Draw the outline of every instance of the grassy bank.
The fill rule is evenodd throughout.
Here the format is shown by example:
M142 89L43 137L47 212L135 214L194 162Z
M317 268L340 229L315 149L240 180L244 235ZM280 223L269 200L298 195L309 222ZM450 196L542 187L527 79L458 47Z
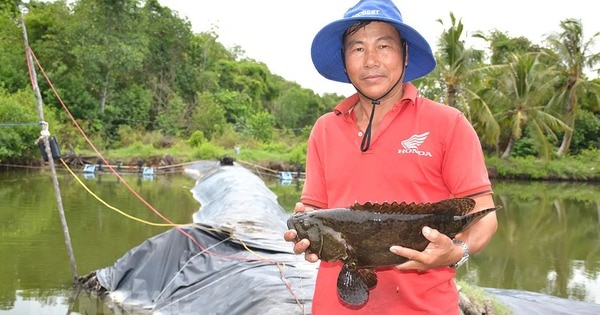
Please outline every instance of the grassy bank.
M578 155L556 158L549 161L545 161L530 157L526 157L512 158L505 160L495 157L486 157L486 163L491 177L505 179L545 180L593 181L600 181L600 150L586 150Z
M147 166L156 166L160 164L178 164L190 162L196 160L216 160L224 156L230 156L237 160L257 165L277 171L296 171L298 166L304 169L306 144L295 145L282 143L261 144L257 143L246 143L242 145L228 145L228 148L209 142L205 142L192 146L187 142L181 141L173 144L167 148L159 148L155 145L138 142L123 148L102 152L105 158L113 165L119 160L126 165L135 165L139 160L143 160ZM555 157L551 160L546 161L531 157L524 157L510 158L505 160L495 156L486 156L486 162L491 178L508 179L539 180L599 181L600 181L600 150L591 149L574 156ZM97 155L91 152L79 152L78 156L87 157L86 162L91 163L96 163Z

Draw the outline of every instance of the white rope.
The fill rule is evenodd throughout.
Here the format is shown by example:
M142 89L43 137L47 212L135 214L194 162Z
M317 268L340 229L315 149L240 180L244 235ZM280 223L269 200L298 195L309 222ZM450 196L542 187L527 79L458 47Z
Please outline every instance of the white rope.
M231 237L227 237L221 241L217 243L216 243L209 247L204 249L200 252L193 256L189 259L185 263L173 276L171 280L167 283L163 289L158 295L155 299L157 301L166 290L175 280L178 275L184 271L182 270L186 268L186 266L190 264L192 260L201 255L207 251L231 239Z

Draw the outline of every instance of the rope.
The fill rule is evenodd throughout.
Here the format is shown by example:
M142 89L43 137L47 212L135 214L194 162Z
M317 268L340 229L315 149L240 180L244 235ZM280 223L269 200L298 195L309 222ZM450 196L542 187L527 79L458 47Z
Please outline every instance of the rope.
M155 223L143 220L130 215L109 205L94 194L67 166L64 160L60 159L63 164L86 190L108 207L117 212L133 220L146 224L157 226L172 226L188 238L202 251L212 255L234 259L250 261L260 260L275 264L279 270L282 282L290 292L298 305L302 310L305 315L306 313L304 306L299 300L283 272L285 265L280 262L268 259L259 255L248 248L242 240L232 235L230 236L241 242L246 250L260 259L252 259L223 255L213 252L208 251L208 249L203 247L194 237L182 229L183 225L174 223L157 210L134 190L127 182L110 164L95 146L78 123L69 110L56 90L53 84L47 75L33 51L29 48L30 53L57 99L75 126L96 154L101 158L104 163L110 170L124 185L132 193L153 212L167 223ZM38 124L42 125L41 137L49 136L48 124L42 121ZM186 224L188 227L190 224Z
M36 122L38 123L0 123L0 127L4 127L21 126L36 126L41 124L41 122Z
M222 241L207 248L202 248L201 252L196 255L186 262L178 272L179 273L186 267L191 260L203 253L207 253L214 256L219 256L223 258L245 261L262 261L276 265L279 271L282 281L293 297L296 302L302 310L305 313L304 306L300 301L297 294L294 291L291 285L284 274L285 264L268 258L263 256L249 248L245 242L240 238L235 236L232 231L230 236ZM123 211L109 204L92 191L83 182L73 171L63 159L59 159L63 165L86 191L105 206L130 219L147 225L163 227L168 226L192 226L209 231L215 231L222 232L221 230L210 228L195 224L185 224L157 223L151 222L138 218ZM210 251L210 249L230 239L234 239L241 243L245 250L254 256L255 256L259 259L246 258L225 255L221 255ZM177 274L175 274L165 288L166 289L175 278Z
M63 165L71 174L82 187L91 195L101 203L110 209L115 211L120 214L132 220L152 226L158 226L162 227L171 226L184 226L190 224L183 224L161 223L156 223L144 220L131 215L109 204L92 191L81 180L69 167L63 159L59 159Z

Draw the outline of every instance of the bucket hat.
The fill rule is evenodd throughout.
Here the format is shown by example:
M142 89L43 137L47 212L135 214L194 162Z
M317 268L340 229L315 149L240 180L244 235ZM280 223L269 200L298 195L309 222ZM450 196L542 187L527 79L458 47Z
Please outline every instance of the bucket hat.
M431 72L437 65L430 46L423 36L413 28L405 23L399 10L391 0L361 0L354 6L347 10L342 19L333 22L325 26L316 34L311 47L311 55L314 66L321 75L328 79L340 82L351 83L346 73L342 55L343 35L347 28L360 21L381 21L386 22L394 26L408 45L408 65L405 70L404 83L419 78Z

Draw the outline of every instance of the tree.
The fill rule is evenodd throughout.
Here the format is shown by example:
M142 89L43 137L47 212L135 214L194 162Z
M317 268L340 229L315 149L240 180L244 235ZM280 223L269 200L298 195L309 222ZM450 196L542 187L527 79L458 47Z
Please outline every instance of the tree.
M88 80L92 82L95 93L99 101L98 107L100 112L103 112L113 91L123 87L118 84L127 84L132 79L131 74L140 69L148 53L149 39L145 32L145 28L148 24L146 20L147 16L142 13L137 0L78 0L74 6L74 18L78 22L71 27L73 44L72 51L81 64L86 66Z
M186 132L181 136L188 137L194 132L198 130L202 131L206 138L210 140L215 136L220 134L224 131L226 123L225 111L222 107L218 105L213 94L205 92L198 95L198 103L191 113L187 113L184 117L192 117L185 122L186 128Z
M447 105L458 108L468 113L467 104L460 102L455 99L460 95L462 89L466 88L464 84L467 79L469 69L475 64L481 62L483 55L483 51L465 48L464 40L461 39L464 26L459 18L458 22L452 12L450 14L451 27L443 31L438 42L438 51L437 55L438 63L438 69L441 73L445 88L445 95L442 100ZM443 25L443 21L438 18L438 22Z
M536 45L532 44L530 40L524 37L511 38L506 34L508 33L497 30L493 30L486 33L481 31L473 33L473 37L482 39L489 43L489 48L491 52L490 61L491 65L498 65L507 63L511 57L511 55L517 53L517 54L531 52L538 52L542 49Z
M516 141L522 137L526 126L532 133L528 135L534 140L539 153L545 158L549 158L551 144L547 137L556 137L554 130L564 130L569 128L559 119L545 110L553 100L551 96L555 86L556 78L551 71L547 70L544 64L539 63L539 53L525 53L523 54L512 54L509 58L509 64L489 68L496 71L497 80L494 86L489 86L481 91L482 98L486 99L488 103L492 103L500 109L495 115L500 125L506 128L507 138L506 146L501 157L506 160L510 155Z
M261 110L251 115L248 119L248 131L254 139L264 142L268 142L272 140L274 130L273 126L275 121L274 117L268 112L264 110Z
M27 63L24 54L24 41L22 31L16 22L18 19L14 3L6 2L8 3L0 3L0 28L1 32L0 39L0 88L4 88L13 93L22 88L28 85Z
M36 141L39 137L41 128L36 124L39 120L34 99L30 90L22 90L15 93L8 93L0 87L0 129L0 161L21 161L40 157L40 152L36 145ZM44 114L45 121L49 124L51 133L52 132L61 128L55 119L52 111L46 111Z
M550 48L545 51L552 61L558 64L559 71L562 81L558 93L564 101L564 119L570 128L565 131L560 147L556 153L560 156L568 152L572 142L578 108L578 97L588 89L593 89L600 92L600 86L587 80L584 74L584 69L587 67L592 68L600 62L600 53L594 53L590 51L599 35L600 37L600 32L595 33L587 42L584 42L583 31L583 27L580 20L573 19L567 19L560 22L562 32L548 36L547 41Z
M438 65L433 74L442 80L443 97L435 97L441 102L461 110L474 126L483 142L496 144L499 133L499 127L494 118L488 103L481 98L477 91L480 78L475 75L474 69L481 65L484 56L482 51L465 47L465 41L461 39L464 27L461 20L457 21L453 13L450 13L451 27L443 31L438 42L438 52L436 56ZM442 25L442 21L438 20Z

